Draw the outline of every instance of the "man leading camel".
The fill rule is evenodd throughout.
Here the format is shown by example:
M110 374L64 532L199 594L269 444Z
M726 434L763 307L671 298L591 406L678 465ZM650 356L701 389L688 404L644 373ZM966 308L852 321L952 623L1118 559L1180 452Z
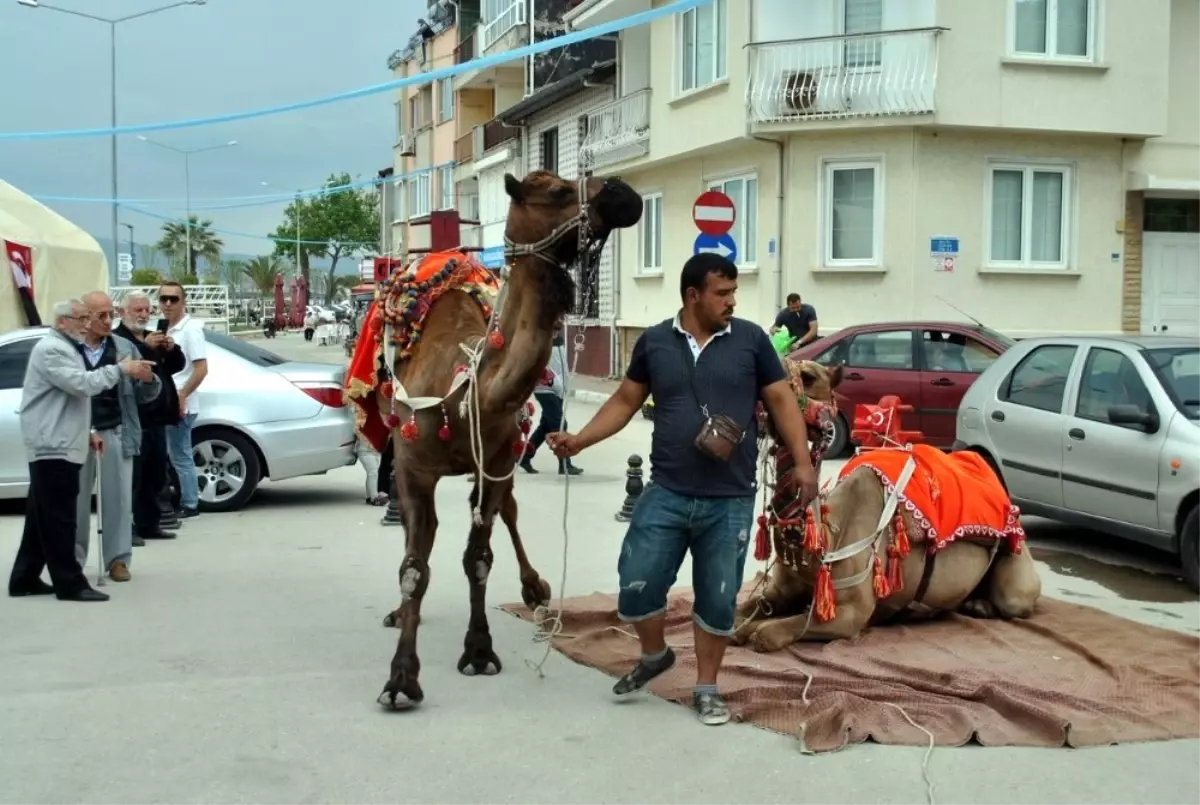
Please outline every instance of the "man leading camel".
M623 384L578 434L555 433L547 441L559 456L568 457L620 431L652 392L655 402L650 484L636 505L620 554L618 616L634 625L641 643L642 659L613 687L616 695L634 693L673 665L676 657L664 640L667 594L689 549L693 558L694 614L697 674L693 703L703 724L724 724L731 714L717 690L717 676L734 624L736 597L740 588L754 515L757 447L756 402L763 399L786 445L797 457L796 477L805 501L817 496L817 478L809 460L805 425L783 368L765 331L749 321L733 318L738 269L724 257L707 253L689 258L681 273L682 310L673 318L647 329L635 344ZM726 441L727 459L711 424L724 419L739 432Z

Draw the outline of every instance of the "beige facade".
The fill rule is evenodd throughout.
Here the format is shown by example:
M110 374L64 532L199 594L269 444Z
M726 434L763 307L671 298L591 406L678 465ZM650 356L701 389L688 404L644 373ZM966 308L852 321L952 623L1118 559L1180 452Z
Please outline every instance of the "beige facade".
M622 32L619 95L587 142L598 172L617 172L649 196L643 225L620 235L617 278L618 324L633 331L671 315L678 306L678 270L694 249L693 202L705 188L726 188L738 208L739 315L767 324L787 292L798 291L819 310L823 333L854 323L913 318L958 319L954 306L1016 336L1058 332L1158 331L1170 319L1174 332L1200 329L1200 313L1188 319L1185 304L1200 304L1200 234L1190 230L1190 212L1200 195L1200 56L1200 0L1072 0L964 2L925 0L812 0L796 15L794 0L714 0L709 6ZM572 15L577 28L649 8L648 0L584 0ZM1175 231L1143 235L1143 215ZM957 252L933 251L957 242Z

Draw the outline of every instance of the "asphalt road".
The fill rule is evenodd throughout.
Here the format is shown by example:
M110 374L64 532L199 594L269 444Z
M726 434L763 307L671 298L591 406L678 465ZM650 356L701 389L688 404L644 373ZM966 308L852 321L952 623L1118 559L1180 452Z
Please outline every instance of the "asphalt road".
M627 706L610 701L611 679L553 654L540 680L524 663L543 656L529 626L499 611L490 614L492 632L505 669L498 677L463 677L454 670L468 617L467 587L459 562L469 524L466 481L450 478L438 488L440 529L419 644L426 704L410 713L385 713L376 704L397 637L379 621L398 601L396 570L402 555L402 531L379 526L380 509L363 506L363 471L358 466L265 487L245 511L189 521L177 541L136 549L131 584L108 584L112 602L91 606L5 597L0 609L0 802L925 802L920 766L924 750L866 745L818 758L800 756L793 740L749 726L702 727L688 710L648 696ZM1081 750L937 748L929 765L937 802L1200 802L1200 742L1176 741ZM614 590L616 553L624 530L612 517L621 504L626 456L647 453L649 425L639 419L618 436L577 459L585 474L570 481L567 595ZM1119 567L1071 544L1080 537L1058 533L1051 561L1042 563L1046 595L1069 597L1138 620L1193 632L1200 629L1196 600L1168 577ZM521 528L531 559L559 594L563 543L564 478L547 472L518 480ZM520 599L515 562L500 528L488 601L494 605ZM18 509L0 511L0 556L12 557L23 522ZM263 345L295 357L341 354L288 336ZM1141 587L1079 569L1091 561L1113 573L1142 573ZM579 424L596 409L572 402L567 416Z

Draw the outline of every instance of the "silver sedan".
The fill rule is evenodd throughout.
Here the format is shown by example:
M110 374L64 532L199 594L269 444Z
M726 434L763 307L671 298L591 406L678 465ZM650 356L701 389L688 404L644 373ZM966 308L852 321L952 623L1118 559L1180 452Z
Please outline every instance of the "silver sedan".
M202 511L233 511L247 504L263 479L275 481L329 471L356 462L354 418L342 399L343 366L333 364L292 362L250 343L207 330L209 374L198 392L200 409L193 436ZM18 418L24 374L30 351L47 329L29 328L0 335L0 446L0 499L25 497L28 486L28 473Z
M1195 338L1129 336L1037 338L1018 342L988 367L964 395L957 413L955 449L971 449L983 455L1002 478L1014 503L1026 513L1068 522L1146 544L1178 555L1188 580L1200 589L1200 342Z

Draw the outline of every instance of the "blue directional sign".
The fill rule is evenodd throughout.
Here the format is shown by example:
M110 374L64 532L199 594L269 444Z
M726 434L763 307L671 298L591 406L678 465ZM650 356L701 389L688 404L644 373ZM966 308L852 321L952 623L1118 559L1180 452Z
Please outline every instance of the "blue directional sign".
M957 255L959 251L959 241L958 237L941 236L931 238L930 243L930 250L931 254L940 255Z
M693 254L708 253L714 253L722 255L732 262L736 262L738 253L736 243L732 236L728 233L717 236L702 233L695 239Z

